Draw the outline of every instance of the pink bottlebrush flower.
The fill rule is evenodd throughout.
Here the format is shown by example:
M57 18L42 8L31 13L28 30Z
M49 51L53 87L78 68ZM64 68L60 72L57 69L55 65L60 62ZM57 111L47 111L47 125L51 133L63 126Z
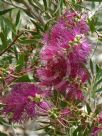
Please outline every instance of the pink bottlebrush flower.
M77 54L71 53L70 53L68 59L69 57L70 66L71 68L70 75L73 79L74 78L77 76L78 71L80 67L80 63L79 62L76 58L77 58L76 55Z
M71 114L71 110L69 108L65 108L60 111L59 123L61 123L63 125L67 126L68 122L68 120L66 120L66 117L69 117L70 119Z
M75 22L75 18L78 18L78 15L75 13L66 12L64 16L63 14L64 17L63 17L54 25L49 33L45 34L43 41L44 45L41 52L41 59L45 58L47 56L48 52L52 51L49 53L54 55L55 50L60 51L67 50L65 49L69 50L70 45L71 47L71 53L72 51L75 55L76 58L77 56L78 61L83 60L81 61L86 61L87 57L88 57L91 50L91 48L89 44L85 39L84 32L84 28L81 30L80 30L82 26L84 25L85 29L85 32L88 32L88 26L86 22L86 20L80 18L80 21L77 21L76 26L73 25L76 21ZM72 29L71 27L71 29L65 24L69 24L72 23ZM79 26L81 27L77 26L78 23ZM48 46L49 47L46 47L44 46ZM70 21L71 18L71 22L68 21ZM81 24L83 24L83 25L80 25Z
M74 38L75 36L69 31L67 29L64 25L63 27L61 23L58 23L54 26L53 27L49 33L45 34L43 43L44 43L45 46L53 46L51 47L55 46L56 47L67 48L68 44L68 43L70 40L74 40Z
M52 59L46 58L47 59L47 63L45 60L45 66L41 68L40 67L37 71L37 75L38 73L39 78L43 85L48 86L52 88L53 87L59 89L60 89L62 85L66 82L65 78L69 76L70 71L70 67L69 62L66 57L59 54L57 54L55 58L55 55ZM48 56L50 56L49 54Z
M44 108L48 108L48 104L42 99L46 96L46 92L43 92L33 84L28 83L24 82L26 83L21 82L23 83L19 83L15 85L14 86L9 94L2 99L2 103L4 104L4 109L3 107L2 113L5 113L3 114L8 115L11 120L15 122L20 122L27 119L28 118L32 118L36 116L36 106L46 109Z
M83 82L87 81L89 77L89 74L87 70L84 65L85 65L85 64L87 61L89 55L91 51L91 48L89 44L88 46L88 44L84 42L85 43L83 43L80 45L74 46L73 48L73 52L69 53L68 57L70 62L71 72L70 71L70 76L74 78L77 77L79 77L82 81Z
M6 85L10 85L13 81L15 81L17 77L13 74L15 74L15 68L16 70L15 66L10 65L8 69L7 74L4 78L5 83Z
M63 20L66 26L70 29L75 29L73 28L78 29L79 29L80 33L87 33L89 31L89 27L87 23L87 16L86 15L82 15L79 13L72 12L66 11L61 19L62 20Z
M5 82L7 86L8 85L12 83L12 82L16 80L17 77L16 76L12 76L8 74L5 78Z
M85 33L85 35L88 31L89 33L89 27L86 21L86 19L82 18L79 22L77 26L77 28L80 28L80 33Z
M77 87L76 83L71 84L65 79L79 79L81 83L83 83L88 80L89 76L89 74L87 70L84 66L86 63L89 55L91 51L91 47L86 38L85 39L87 32L88 34L89 29L86 18L77 13L71 12L65 12L65 13L52 28L50 32L46 33L43 39L43 42L44 46L43 46L40 54L41 62L43 66L36 71L38 75L42 85L47 87L51 89L52 88L59 90L62 94L67 94L66 96L72 100L81 100L84 98L81 89ZM62 92L63 89L63 93Z
M74 12L72 12L66 11L62 17L61 17L60 21L63 22L64 22L65 26L70 30L72 30L76 25L76 19L78 19L78 14Z
M98 116L98 120L96 120L100 123L102 123L102 112L100 112Z
M76 60L77 56L73 53L70 53L69 57L70 69L69 77L72 78L76 78L80 79L83 83L87 81L89 79L89 75L88 71L85 67L83 63L81 63L77 58Z
M81 80L82 83L83 83L85 82L88 81L89 77L90 77L90 75L88 71L87 68L83 67L83 66L80 66L80 67L77 74L77 77ZM81 65L81 64L80 64Z
M86 18L81 18L81 16L80 15L73 12L72 13L70 12L66 12L58 21L52 28L50 31L51 32L46 33L44 37L43 42L45 46L54 46L66 48L68 46L68 42L71 41L73 41L77 35L79 35L86 34L89 30L89 28L86 22Z
M99 133L102 132L102 127L100 126L98 127L94 127L92 131L91 136L98 136ZM97 118L97 121L98 123L102 123L102 112L100 112Z
M73 78L79 78L83 83L87 81L89 78L89 73L86 67L84 66L85 64L79 62L77 58L77 61L76 58L74 54L70 54L70 59L69 57L70 65L70 77Z
M79 61L84 63L85 61L86 63L86 59L87 60L89 55L91 51L91 47L89 43L84 39L83 39L81 43L81 44L78 45L73 48L73 53L77 55L76 56L78 60Z
M64 54L63 50L62 52L61 49L59 47L53 46L44 46L42 49L40 54L41 60L45 62L51 60L55 58L56 60L56 57L60 55L61 56L65 55Z
M75 56L75 60L77 57L77 61L86 62L87 59L91 51L91 48L89 44L85 38L84 31L84 26L85 28L85 32L88 32L88 26L86 22L87 21L80 17L80 21L76 21L74 20L78 19L78 14L74 13L66 12L63 16L65 17L60 18L58 22L53 26L50 32L46 33L43 40L44 46L41 51L41 60L47 59L52 57L52 58L56 56L59 52L64 55L65 55L65 52L68 56L69 59L70 55L70 51ZM70 24L72 25L71 30L70 27L67 25ZM77 23L76 26L75 26L72 24L76 22ZM79 27L80 24L84 24L82 25ZM82 31L81 28L81 27L83 27Z
M60 112L61 117L67 116L68 114L68 117L71 113L71 110L68 108L64 108L66 109L62 109Z
M97 127L93 128L91 135L92 136L98 136L98 134L102 131L102 127Z
M66 89L65 94L66 99L72 100L76 101L74 100L79 100L80 101L84 99L84 96L81 90L78 86L77 84L69 84Z

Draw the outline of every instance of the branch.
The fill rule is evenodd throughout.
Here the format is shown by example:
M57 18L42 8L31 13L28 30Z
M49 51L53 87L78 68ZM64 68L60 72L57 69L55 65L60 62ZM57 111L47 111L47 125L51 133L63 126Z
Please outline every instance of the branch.
M24 32L22 32L18 34L14 39L11 44L7 45L9 46L1 52L0 55L1 56L11 48L15 43L18 39Z

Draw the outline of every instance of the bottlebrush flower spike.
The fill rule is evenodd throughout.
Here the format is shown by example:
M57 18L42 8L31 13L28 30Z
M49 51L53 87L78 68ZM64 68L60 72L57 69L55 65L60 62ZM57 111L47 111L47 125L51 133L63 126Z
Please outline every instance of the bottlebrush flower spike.
M62 90L66 92L66 88L68 87L61 88L65 85L66 87L69 83L64 79L72 78L74 79L79 78L81 81L83 83L88 80L89 76L87 71L85 67L84 66L86 63L89 55L91 51L91 47L86 37L87 32L88 34L89 28L86 21L86 17L85 17L82 15L72 12L65 12L65 13L52 28L49 32L44 35L43 43L44 45L43 46L40 54L41 62L43 65L43 67L42 67L37 70L37 73L42 84L43 85L44 85L47 87L52 87L58 90ZM80 94L80 100L81 98L81 91L75 91L79 94ZM79 97L76 96L76 99L79 99ZM73 92L70 94L74 94L74 90ZM80 90L82 89L77 89Z
M78 84L69 84L66 89L66 91L65 95L66 99L73 100L73 101L78 100L80 101L84 99L84 96L81 90L78 86Z
M96 120L100 123L102 123L102 112L100 112L98 116L98 120Z
M25 120L29 118L32 118L36 116L36 106L38 106L40 108L44 108L44 109L48 108L48 103L43 100L45 99L43 99L46 95L46 93L41 91L41 89L37 88L34 84L26 83L22 83L24 82L20 83L19 83L15 85L14 86L11 91L10 94L9 94L3 98L2 103L4 104L4 108L3 108L2 112L9 117L12 121L17 122L23 122L21 121Z
M66 57L65 59L65 55L64 58L61 54L57 54L55 58L54 56L53 58L46 61L45 61L44 65L45 63L44 67L38 69L37 72L38 75L42 84L43 85L47 87L53 88L51 87L53 87L57 89L60 89L65 82L66 82L65 77L69 76L70 70L69 59L68 61ZM50 56L49 54L48 56Z
M98 136L98 134L102 131L102 127L97 127L93 128L91 135L92 136Z

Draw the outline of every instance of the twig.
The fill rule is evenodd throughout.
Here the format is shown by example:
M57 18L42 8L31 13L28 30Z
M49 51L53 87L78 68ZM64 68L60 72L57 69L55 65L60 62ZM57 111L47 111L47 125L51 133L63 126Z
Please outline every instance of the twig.
M22 32L18 34L14 39L11 44L7 45L9 46L1 52L0 55L1 56L13 46L18 39L24 32Z

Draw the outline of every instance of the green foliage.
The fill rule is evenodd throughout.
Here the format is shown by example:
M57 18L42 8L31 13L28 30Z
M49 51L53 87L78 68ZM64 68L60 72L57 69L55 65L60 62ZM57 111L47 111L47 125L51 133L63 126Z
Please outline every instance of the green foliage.
M9 9L0 10L0 15L3 15L13 10L13 8L9 8Z
M95 32L96 31L94 18L92 18L90 19L89 17L88 22L88 23L90 27L91 32Z
M97 67L95 80L94 84L93 89L95 89L96 93L97 92L101 89L102 92L102 86L101 88L102 85L102 69L96 65Z
M0 136L7 136L7 134L0 132Z
M91 59L90 62L90 80L89 85L91 89L92 96L95 98L96 95L96 91L97 93L102 91L102 69L99 65L95 64Z
M12 82L8 83L8 86L5 84L4 79L6 79L7 75L11 76L14 76L13 81L18 82L35 82L39 80L33 75L36 73L36 67L38 66L39 62L39 56L38 52L42 46L42 41L43 33L50 30L49 29L56 21L66 9L69 10L76 11L76 10L80 12L83 11L87 12L92 11L92 15L93 16L89 17L88 22L90 29L93 34L96 33L98 34L98 38L102 43L102 35L101 37L102 29L102 11L97 9L96 7L102 5L101 0L87 0L83 2L83 1L78 2L78 0L24 0L4 0L0 1L0 9L1 7L0 14L0 83L1 83L3 87L3 91L5 92L7 91L7 87L9 87L10 86ZM90 73L90 78L89 82L88 87L91 92L91 96L95 99L99 93L101 96L102 90L102 68L90 60L90 67L89 65ZM68 136L69 136L69 131L71 136L88 136L89 129L87 129L91 126L87 126L86 130L83 133L83 130L80 125L76 127L77 124L74 124L76 128L72 129L72 131L68 130ZM55 136L58 135L65 135L58 129L54 130L53 126L46 126L45 129L46 133L50 134L50 135L55 133ZM92 112L91 106L87 103L85 103L88 115ZM59 104L62 108L66 107L67 103L62 100ZM4 126L5 121L1 116L0 119L0 124ZM9 75L10 69L9 71L11 65L15 66L12 68L14 68L13 72ZM59 94L54 94L55 98L54 97L53 101L56 101ZM7 135L1 132L0 131L0 136L5 136ZM90 5L90 7L88 6L86 5Z

